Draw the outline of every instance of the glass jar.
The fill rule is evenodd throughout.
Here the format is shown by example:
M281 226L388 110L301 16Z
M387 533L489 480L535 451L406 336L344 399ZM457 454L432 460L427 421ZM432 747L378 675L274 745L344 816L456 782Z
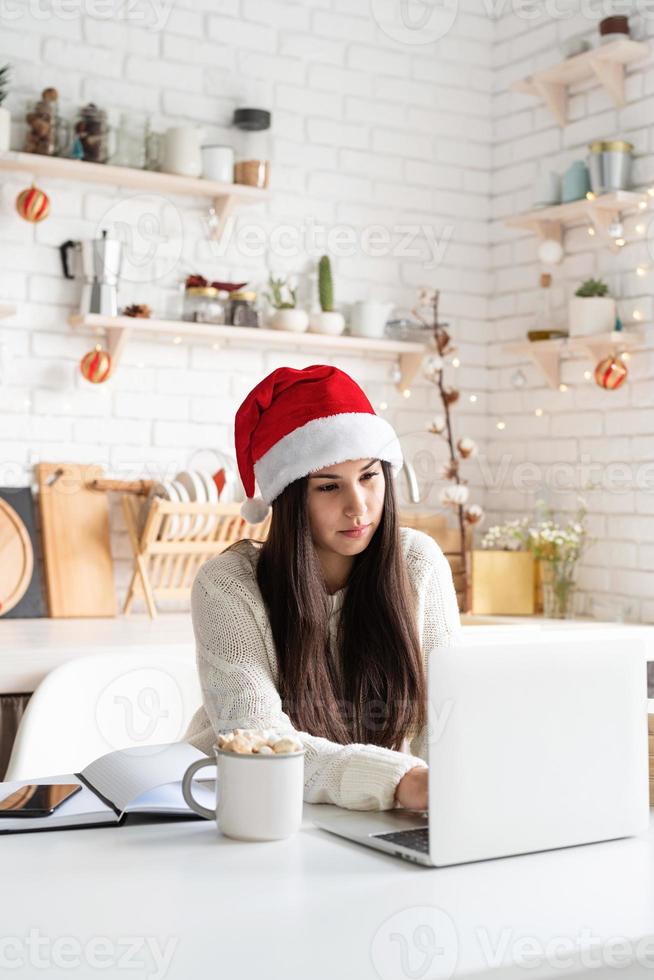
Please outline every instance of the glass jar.
M116 134L116 150L110 159L113 165L142 169L146 169L146 144L148 132L148 119L143 115L134 115L127 113L121 113L120 124Z
M226 305L225 300L221 298L219 292L215 287L207 286L196 286L185 289L182 318L184 321L220 324L226 324Z
M59 116L58 105L58 94L55 88L48 88L43 91L41 99L28 104L26 115L27 132L25 137L24 152L44 155L63 155L67 148L70 136L70 126Z
M77 158L85 161L99 163L106 163L109 155L109 131L106 112L97 107L94 103L90 103L79 110L74 127L75 140L72 154Z
M234 182L261 188L269 187L270 169L270 145L269 130L272 116L267 110L243 108L235 110L233 122L238 132L236 136L234 175Z
M256 300L256 292L252 291L236 291L231 293L229 304L228 318L227 322L233 326L252 327L259 327L259 314L255 306Z

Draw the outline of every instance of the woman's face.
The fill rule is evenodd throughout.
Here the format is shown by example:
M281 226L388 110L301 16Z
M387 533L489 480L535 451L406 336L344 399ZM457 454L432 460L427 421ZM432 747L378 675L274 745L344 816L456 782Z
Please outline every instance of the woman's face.
M385 479L380 461L376 459L357 459L330 465L309 475L307 489L307 503L313 541L318 549L348 557L356 555L365 550L380 522L384 507ZM343 532L366 525L361 535L351 536Z

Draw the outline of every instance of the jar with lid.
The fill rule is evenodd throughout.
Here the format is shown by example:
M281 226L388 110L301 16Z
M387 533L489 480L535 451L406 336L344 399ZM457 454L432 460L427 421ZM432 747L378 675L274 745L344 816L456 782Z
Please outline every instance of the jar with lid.
M239 290L231 293L229 302L228 323L234 326L251 327L259 327L259 314L255 306L256 300L256 292L252 291Z
M243 108L234 111L233 124L238 131L235 150L234 182L261 188L269 187L270 171L270 145L269 132L271 121L271 114L268 110Z
M26 115L27 129L24 146L25 152L44 155L63 155L66 151L70 137L70 126L59 116L58 103L58 93L55 88L50 87L43 90L40 100L28 104Z
M184 295L182 319L186 321L219 324L226 324L226 303L216 288L211 286L194 286L186 288Z
M90 103L80 109L74 127L75 136L72 154L75 158L90 162L101 163L106 163L109 156L109 129L106 112L98 107L94 103Z

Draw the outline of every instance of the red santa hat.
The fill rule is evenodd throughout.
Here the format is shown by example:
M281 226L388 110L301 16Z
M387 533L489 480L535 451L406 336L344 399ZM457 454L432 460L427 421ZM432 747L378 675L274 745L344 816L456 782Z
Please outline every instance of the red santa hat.
M348 374L332 366L317 364L300 370L284 367L278 368L258 383L241 404L235 416L235 447L239 471L247 497L241 508L241 515L248 523L257 524L265 519L270 504L289 484L317 469L347 460L376 458L390 462L394 476L404 463L398 436L389 422L377 415L362 389ZM255 479L261 495L255 498Z

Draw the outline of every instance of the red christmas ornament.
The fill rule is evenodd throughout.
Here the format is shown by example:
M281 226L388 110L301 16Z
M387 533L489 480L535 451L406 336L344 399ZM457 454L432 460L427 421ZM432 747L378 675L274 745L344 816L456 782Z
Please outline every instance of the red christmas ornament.
M47 195L33 184L30 188L24 190L16 197L16 209L19 215L25 220L31 223L37 223L43 220L49 215L50 209L50 201Z
M80 366L81 372L85 379L93 383L101 383L107 380L111 372L111 355L99 345L96 345L95 349L89 352L81 359Z
M595 369L594 375L596 383L601 387L607 390L614 390L620 387L625 381L628 375L628 370L626 365L619 356L609 356L598 363Z

